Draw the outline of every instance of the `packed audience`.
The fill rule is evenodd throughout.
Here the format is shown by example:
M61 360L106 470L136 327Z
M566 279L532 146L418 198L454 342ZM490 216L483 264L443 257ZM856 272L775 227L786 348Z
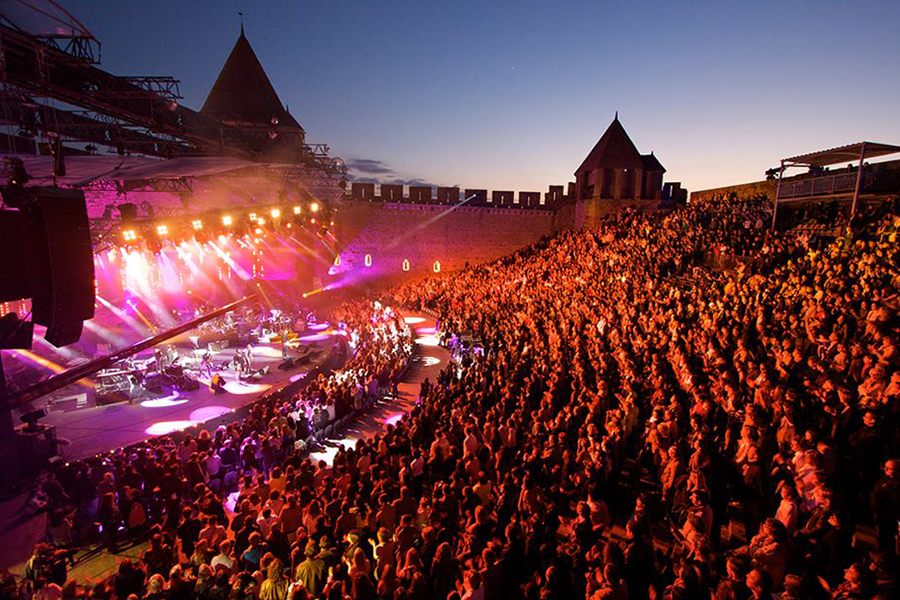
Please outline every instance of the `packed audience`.
M467 353L421 385L420 401L408 416L376 437L337 452L332 465L314 464L289 442L294 403L260 405L249 419L198 439L158 440L135 452L79 471L71 483L49 479L43 484L60 520L69 506L98 505L93 514L113 548L126 528L130 539L150 539L139 560L122 560L115 574L84 589L85 582L66 581L65 556L40 546L26 569L26 585L3 588L44 598L267 600L342 599L636 599L889 598L895 596L900 508L900 372L897 359L898 253L894 239L881 234L897 213L895 205L871 230L861 226L833 241L768 233L770 213L765 199L725 199L665 213L624 211L610 216L595 229L565 232L497 262L391 289L390 302L439 314L443 335L469 333L485 350ZM225 470L239 478L233 512L222 501L231 488L216 475ZM706 260L711 250L733 258L728 267ZM308 393L329 396L325 381Z

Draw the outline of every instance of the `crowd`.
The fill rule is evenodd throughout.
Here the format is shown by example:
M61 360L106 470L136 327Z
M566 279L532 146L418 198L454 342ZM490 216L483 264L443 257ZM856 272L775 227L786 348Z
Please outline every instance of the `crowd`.
M604 599L888 598L895 596L900 508L900 373L897 360L898 254L894 241L859 230L830 242L768 234L766 201L730 199L664 213L623 211L608 217L595 229L565 232L497 262L394 288L391 302L439 314L443 334L469 333L481 340L485 352L466 354L421 386L420 401L408 416L381 434L337 453L332 465L313 464L289 443L293 403L258 405L249 419L198 439L158 440L130 455L108 458L68 482L46 481L48 497L68 495L70 504L99 497L96 519L107 530L121 524L151 541L139 561L122 560L115 575L88 588L32 563L26 575L42 600L83 595L100 600L287 600ZM208 464L233 465L240 479L234 511L227 511ZM709 268L702 259L712 247L736 257L733 269ZM334 397L327 381L307 393Z

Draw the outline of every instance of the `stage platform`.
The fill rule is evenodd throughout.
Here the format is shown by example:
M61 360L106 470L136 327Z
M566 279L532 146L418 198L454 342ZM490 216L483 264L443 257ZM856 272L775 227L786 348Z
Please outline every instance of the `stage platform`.
M191 391L174 391L166 395L139 398L132 401L100 406L88 400L89 394L82 388L73 385L63 397L71 400L56 400L41 423L55 426L57 438L65 441L60 450L64 460L75 460L105 452L155 436L162 435L214 419L250 403L267 393L280 389L305 377L308 373L328 359L336 342L337 334L321 333L314 341L320 351L314 360L283 371L277 367L283 362L280 344L258 344L254 346L253 368L258 370L268 366L268 373L252 381L240 381L233 369L217 371L225 378L225 394L216 394L209 388L209 378L194 371L189 371L200 383L199 389ZM234 355L235 348L227 348L214 353L214 363L228 362ZM179 345L178 349L181 354L191 352L190 348Z

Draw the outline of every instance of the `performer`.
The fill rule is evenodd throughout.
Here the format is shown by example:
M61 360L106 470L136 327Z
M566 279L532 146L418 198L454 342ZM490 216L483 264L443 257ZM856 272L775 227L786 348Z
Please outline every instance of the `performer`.
M253 368L252 363L252 356L253 348L251 343L248 343L245 352L246 363L247 373L252 372Z
M135 398L139 397L142 390L143 377L143 373L140 368L135 367L128 376L129 387L129 391L128 395L129 399L129 404L133 404Z
M201 358L200 371L201 374L206 373L209 378L212 379L212 355L208 347Z
M236 352L234 360L236 370L239 376L250 370L250 361L246 351L239 348Z
M225 393L225 388L224 386L225 382L224 378L221 374L217 372L212 377L210 381L210 389L214 391L214 393L219 394Z

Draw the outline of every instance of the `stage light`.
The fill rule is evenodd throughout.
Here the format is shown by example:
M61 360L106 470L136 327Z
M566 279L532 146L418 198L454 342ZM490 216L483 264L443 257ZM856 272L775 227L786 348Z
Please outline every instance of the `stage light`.
M293 212L296 216L297 215L301 214L302 210L302 207L298 205L293 207Z
M410 267L410 263L408 259L404 259L402 266L403 271L409 271Z
M223 215L222 220L223 225L227 226L231 226L233 224L233 220L232 216L228 215Z
M441 266L440 262L439 261L435 261L433 268L434 272L436 273L440 272Z
M314 213L318 212L319 208L319 204L315 201L313 201L310 205L310 211Z
M312 218L310 222L314 225L316 223L316 219L314 218Z
M259 235L263 234L263 230L260 228L256 228L255 231L256 234Z
M281 213L280 209L276 208L272 208L270 212L272 219L276 219L280 217Z
M164 225L158 225L156 228L157 234L161 236L165 236L168 235L169 231L167 225L162 224Z
M251 222L256 221L257 217L257 215L255 212L251 212L249 215L249 220L250 218Z
M133 229L127 229L122 232L123 238L126 241L133 241L137 240L137 232Z
M370 254L366 254L364 258L364 263L366 267L371 267L372 265L372 258Z
M341 264L341 258L340 254L339 254L335 256L334 262L334 266L340 266Z
M196 220L192 221L193 230L200 230L203 228L203 224L201 220Z
M221 243L223 243L227 242L228 238L226 235L219 235L218 237L218 241Z
M257 219L257 223L260 227L261 226L265 225L266 222L264 218L261 217Z

